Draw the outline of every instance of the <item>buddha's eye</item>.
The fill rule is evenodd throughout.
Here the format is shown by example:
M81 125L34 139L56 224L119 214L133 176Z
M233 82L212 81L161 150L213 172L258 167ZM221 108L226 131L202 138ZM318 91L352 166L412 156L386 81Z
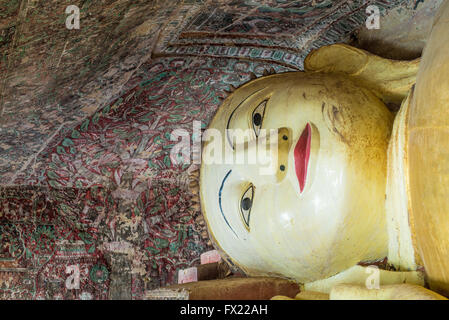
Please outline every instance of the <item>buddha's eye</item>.
M240 210L242 219L244 223L246 229L249 231L250 218L251 210L253 203L254 191L254 187L252 184L243 194L240 201Z
M259 136L262 125L263 120L266 106L267 100L266 100L259 104L259 106L253 111L252 116L252 123L253 129L257 137Z

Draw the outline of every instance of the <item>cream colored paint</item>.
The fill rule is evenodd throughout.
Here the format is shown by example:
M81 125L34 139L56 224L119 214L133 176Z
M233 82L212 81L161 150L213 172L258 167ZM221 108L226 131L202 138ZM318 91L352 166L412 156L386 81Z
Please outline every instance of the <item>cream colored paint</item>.
M317 292L330 293L335 286L343 284L359 285L366 288L366 283L368 278L372 274L370 270L367 271L367 267L356 265L332 277L305 284L303 289L306 291L313 291ZM404 283L424 286L424 274L418 271L402 272L388 271L379 269L379 285L381 286Z
M362 286L344 284L336 286L332 289L329 296L329 300L446 300L448 299L438 294L419 285L406 284L390 285L386 285L376 290L370 290Z
M274 176L259 175L258 165L201 164L200 190L203 211L210 231L215 241L230 257L235 263L250 275L278 275L295 279L303 283L329 277L347 269L360 261L373 260L385 257L387 253L387 232L384 207L378 204L383 202L385 197L386 161L386 151L392 124L392 116L381 101L369 91L361 88L345 77L325 74L296 72L270 76L256 80L236 90L222 105L209 126L223 133L223 142L228 154L232 149L225 137L224 131L229 121L236 128L247 129L253 111L263 101L268 98L263 125L264 129L288 128L291 145L286 152L286 177L277 183ZM313 124L311 156L304 192L300 193L299 185L294 168L293 150L307 123ZM242 193L251 182L255 187L254 205L251 210L250 231L246 229L239 214L239 205ZM222 193L222 208L231 228L226 224L219 207L219 192L223 179L230 170L232 171L224 185ZM211 143L204 143L203 153L208 153ZM228 120L232 113L239 117L238 121ZM238 113L233 111L239 105ZM250 148L245 152L255 152Z
M413 245L409 214L409 200L407 187L408 185L408 165L406 155L406 145L408 118L408 113L410 101L410 94L402 105L394 123L392 135L388 151L389 156L386 195L386 207L387 221L389 240L388 261L392 264L399 270L409 271L416 270L417 266L415 259L415 250Z
M413 99L410 106L408 127L407 154L409 165L408 177L409 181L411 217L415 226L417 247L421 258L423 262L431 289L449 296L449 168L449 76L449 1L444 1L442 6L435 20L430 37L424 50L421 64L418 75Z

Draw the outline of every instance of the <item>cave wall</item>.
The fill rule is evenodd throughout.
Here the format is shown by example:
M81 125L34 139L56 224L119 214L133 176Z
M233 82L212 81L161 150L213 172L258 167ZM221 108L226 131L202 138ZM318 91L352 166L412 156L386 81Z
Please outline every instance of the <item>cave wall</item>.
M383 41L378 54L393 52L385 49L397 42L388 30L394 30L407 50L399 48L396 54L420 55L429 23L437 7L436 1L350 1L310 0L291 2L279 0L269 1L130 1L2 0L0 7L0 58L0 299L143 299L146 290L177 282L177 271L199 263L199 254L212 248L202 224L197 199L189 190L190 175L197 167L193 164L177 165L169 155L174 142L169 138L174 129L184 129L193 134L193 121L199 121L204 129L232 85L237 87L250 80L252 73L259 77L272 68L277 72L301 71L305 57L311 49L338 42L347 42L375 50L375 42ZM375 34L365 29L366 7L369 3L378 5L385 20L384 28ZM65 29L65 8L70 4L78 5L81 10L81 27L78 31ZM67 286L71 265L80 270L80 287L74 289ZM419 30L407 38L411 28L397 27L402 18L403 25L413 25Z

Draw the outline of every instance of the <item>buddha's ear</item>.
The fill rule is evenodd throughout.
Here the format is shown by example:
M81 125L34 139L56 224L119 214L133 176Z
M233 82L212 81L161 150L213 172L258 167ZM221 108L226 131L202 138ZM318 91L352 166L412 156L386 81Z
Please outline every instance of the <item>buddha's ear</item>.
M373 92L387 104L400 104L416 81L417 72L419 67L420 59L409 61L399 61L382 58L366 51L343 44L337 44L323 47L310 53L305 60L305 71L311 71L329 73L341 73L345 74Z

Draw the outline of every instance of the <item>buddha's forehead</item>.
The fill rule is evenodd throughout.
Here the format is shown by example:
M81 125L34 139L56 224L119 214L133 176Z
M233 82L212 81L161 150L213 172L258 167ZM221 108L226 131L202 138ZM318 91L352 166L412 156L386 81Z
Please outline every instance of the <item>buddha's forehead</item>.
M258 95L258 96L269 95L282 95L288 89L297 86L301 86L305 80L304 73L300 72L286 72L288 73L278 74L260 78L252 81L240 87L235 91L227 98L231 99L235 103L239 103L250 97Z
M252 113L260 104L265 101L269 104L274 101L278 104L286 106L295 101L294 97L300 98L304 96L305 91L311 91L308 84L310 79L301 72L286 72L288 73L278 74L260 78L252 81L240 87L233 92L223 101L210 125L211 128L215 128L221 130L226 128L228 124L227 122L232 116L233 118Z

